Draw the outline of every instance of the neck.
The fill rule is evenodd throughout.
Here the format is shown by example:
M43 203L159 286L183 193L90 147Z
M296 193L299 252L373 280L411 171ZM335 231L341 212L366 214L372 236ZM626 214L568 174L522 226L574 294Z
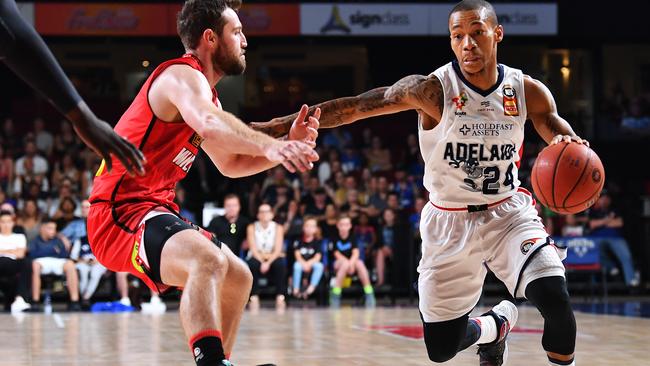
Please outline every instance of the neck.
M197 58L200 62L202 67L202 72L205 76L208 81L211 88L214 88L220 80L225 75L222 71L215 68L212 61L209 53L199 49L186 51L186 53L190 54Z
M1 232L0 230L0 234L3 235L7 236L12 234L13 232L11 230L7 231L6 230L2 230Z
M487 63L485 67L480 71L476 73L469 73L461 68L463 75L470 83L483 90L489 89L496 84L498 77L498 73L497 69L496 60Z
M227 220L231 222L236 221L236 220L238 216L239 215L230 215L226 214L225 216Z
M309 242L313 240L314 239L314 235L305 235L304 237L304 241L307 242Z

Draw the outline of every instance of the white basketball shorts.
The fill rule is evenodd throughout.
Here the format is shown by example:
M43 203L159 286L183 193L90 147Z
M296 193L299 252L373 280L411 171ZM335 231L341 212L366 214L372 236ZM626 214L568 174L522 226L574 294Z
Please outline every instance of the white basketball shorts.
M482 211L450 210L435 206L430 201L422 210L420 228L422 240L422 257L418 267L419 276L418 287L420 300L419 307L425 322L439 322L458 318L470 312L479 300L487 270L491 271L502 281L513 296L523 298L526 285L534 279L551 276L564 276L564 268L560 258L552 246L547 234L534 206L534 199L528 191L520 189L513 196ZM522 270L527 267L534 269L522 276ZM529 259L534 259L535 264L529 266ZM539 248L548 248L538 253Z

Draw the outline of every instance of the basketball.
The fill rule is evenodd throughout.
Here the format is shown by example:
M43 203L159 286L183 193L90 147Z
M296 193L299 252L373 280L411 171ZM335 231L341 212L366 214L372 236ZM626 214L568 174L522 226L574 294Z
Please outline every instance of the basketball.
M531 183L537 199L545 206L556 213L565 214L574 214L585 210L594 204L599 196L605 182L605 172L601 161L597 154L588 146L574 142L562 142L543 149L538 155L532 170Z

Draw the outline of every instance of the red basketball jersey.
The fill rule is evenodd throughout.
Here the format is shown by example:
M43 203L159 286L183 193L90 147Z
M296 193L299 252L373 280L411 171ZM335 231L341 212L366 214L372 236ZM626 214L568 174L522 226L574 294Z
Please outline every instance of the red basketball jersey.
M118 160L114 160L112 171L108 172L103 163L96 175L90 199L91 203L108 202L116 207L124 203L144 202L171 207L178 210L173 201L175 194L174 190L176 183L185 177L198 152L202 139L186 122L164 122L155 116L148 101L148 92L153 81L168 67L175 64L185 64L202 72L202 65L195 56L187 54L181 57L167 61L158 66L142 87L132 103L116 125L115 131L141 149L147 160L145 176L130 176ZM213 89L213 101L219 107L216 90Z

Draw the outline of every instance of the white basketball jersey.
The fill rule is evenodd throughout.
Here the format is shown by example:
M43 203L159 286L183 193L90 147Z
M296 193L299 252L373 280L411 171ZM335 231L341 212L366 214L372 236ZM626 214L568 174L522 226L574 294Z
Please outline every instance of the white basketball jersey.
M424 130L419 122L419 141L425 165L424 186L430 194L430 201L436 205L447 208L465 208L469 205L481 205L497 202L513 195L519 186L518 169L524 136L524 125L527 115L524 91L523 75L521 71L502 65L498 65L498 80L494 87L487 91L483 91L470 84L463 76L458 64L454 61L438 69L433 73L441 82L444 93L444 107L440 123L431 130Z

